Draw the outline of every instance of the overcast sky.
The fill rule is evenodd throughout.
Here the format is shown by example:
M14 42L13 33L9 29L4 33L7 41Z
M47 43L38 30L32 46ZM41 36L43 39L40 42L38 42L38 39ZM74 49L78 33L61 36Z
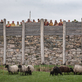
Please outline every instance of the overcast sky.
M29 17L29 13L31 10L31 20L35 19L37 22L38 17L40 20L41 18L50 20L51 19L52 19L54 23L54 19L55 20L59 21L60 19L68 21L70 19L71 21L75 19L78 19L76 20L81 21L82 15L82 0L1 0L0 3L0 19L2 19L6 18L7 21L16 21L14 22L18 21L25 20L26 22Z

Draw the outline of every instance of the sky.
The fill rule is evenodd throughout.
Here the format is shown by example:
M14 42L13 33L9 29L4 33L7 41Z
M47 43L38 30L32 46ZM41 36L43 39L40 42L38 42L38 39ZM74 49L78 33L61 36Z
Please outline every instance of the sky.
M7 22L8 21L11 21L9 22L16 21L14 22L25 20L26 22L29 17L29 13L31 10L31 22L34 18L36 22L38 18L40 19L44 18L42 19L47 19L49 22L49 20L53 20L53 22L56 20L59 22L60 19L68 21L68 20L73 21L75 19L79 21L81 21L82 15L82 0L1 0L0 3L0 20L5 18Z

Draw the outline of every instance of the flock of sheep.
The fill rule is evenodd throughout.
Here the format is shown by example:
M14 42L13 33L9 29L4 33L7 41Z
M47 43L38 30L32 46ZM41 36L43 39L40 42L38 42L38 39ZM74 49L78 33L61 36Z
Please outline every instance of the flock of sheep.
M5 69L6 67L10 75L10 72L12 74L20 72L20 75L32 75L33 70L34 72L34 67L31 65L25 66L27 65L17 65L19 66L15 65L9 66L10 65L5 65ZM73 72L74 74L78 74L76 73L81 74L82 74L82 66L80 65L75 65L73 69L66 66L61 66L59 67L55 66L51 72L50 70L50 75L54 76L52 75L58 75L58 74L62 75L62 73L66 73L70 74L68 73Z
M50 70L50 75L58 75L58 74L62 75L62 71L63 73L67 73L70 74L68 73L73 72L75 74L82 74L82 66L80 65L75 65L73 69L66 66L61 66L59 67L55 66L51 72Z
M5 65L5 69L6 67L9 73L10 74L14 74L20 72L20 75L32 75L33 70L34 72L34 67L31 65L25 66L27 65L17 65L19 66L15 65L9 66L10 65Z

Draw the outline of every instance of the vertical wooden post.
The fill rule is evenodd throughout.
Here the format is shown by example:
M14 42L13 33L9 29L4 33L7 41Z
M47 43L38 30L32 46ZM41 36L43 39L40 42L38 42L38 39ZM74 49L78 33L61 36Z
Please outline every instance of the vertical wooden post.
M25 51L24 53L25 49L25 22L22 22L22 64L26 63L24 61L25 57L24 59L25 55Z
M3 31L4 43L4 51L3 60L3 64L6 64L6 19L4 19L3 26Z
M44 21L45 20L41 19L40 24L41 22L40 29L41 35L40 33L41 40L40 38L41 42L41 64L44 64Z
M66 64L65 57L65 53L66 55L65 51L66 41L65 37L66 39L66 21L63 21L63 64Z
M81 19L81 54L82 52L82 17Z

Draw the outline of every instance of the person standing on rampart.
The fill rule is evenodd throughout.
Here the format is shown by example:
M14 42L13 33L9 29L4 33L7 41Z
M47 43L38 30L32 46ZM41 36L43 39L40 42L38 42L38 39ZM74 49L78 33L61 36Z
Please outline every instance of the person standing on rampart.
M13 22L12 20L11 26L15 26L14 20Z
M51 19L49 25L49 26L53 26L53 23Z
M58 26L58 24L57 20L55 20L54 25L54 26Z
M46 20L48 19L45 19L44 26L48 26L49 24L50 23Z
M11 25L9 21L8 21L6 25L6 27L10 27Z
M60 21L58 25L61 26L63 26L63 23L61 18Z

